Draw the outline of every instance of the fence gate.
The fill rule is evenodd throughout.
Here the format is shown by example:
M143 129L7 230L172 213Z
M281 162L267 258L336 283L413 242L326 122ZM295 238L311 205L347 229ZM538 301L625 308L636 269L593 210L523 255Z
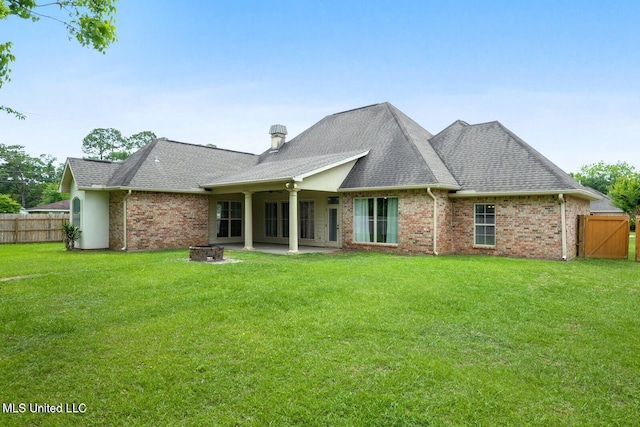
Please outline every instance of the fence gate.
M592 258L614 258L627 259L629 255L629 218L626 216L610 216L588 215L581 215L579 218L579 230L578 253L579 257Z

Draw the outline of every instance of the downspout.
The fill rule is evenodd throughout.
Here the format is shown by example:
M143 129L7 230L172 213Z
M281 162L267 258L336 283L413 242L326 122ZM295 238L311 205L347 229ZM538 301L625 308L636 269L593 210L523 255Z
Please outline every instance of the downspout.
M428 187L427 190L428 195L433 199L433 253L436 257L438 255L437 246L437 198L432 192L430 187Z
M567 239L566 216L566 201L564 197L563 193L559 193L558 198L560 202L561 224L562 253L562 260L567 261Z
M123 246L120 250L125 251L127 250L127 199L131 196L132 190L130 189L123 199Z

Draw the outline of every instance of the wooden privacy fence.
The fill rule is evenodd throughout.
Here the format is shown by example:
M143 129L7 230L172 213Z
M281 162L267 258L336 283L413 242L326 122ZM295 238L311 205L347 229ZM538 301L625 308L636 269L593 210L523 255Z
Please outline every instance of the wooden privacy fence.
M620 215L621 216L579 215L578 256L589 258L616 258L627 259L629 255L629 217Z
M69 214L63 213L57 214L30 214L26 215L12 214L6 214L0 215L0 244L17 243L52 242L63 241L63 235L62 226L64 222L69 220Z
M638 236L638 224L640 224L640 216L636 216L636 220L635 225L636 223L635 240L635 260L636 262L640 262L640 239Z

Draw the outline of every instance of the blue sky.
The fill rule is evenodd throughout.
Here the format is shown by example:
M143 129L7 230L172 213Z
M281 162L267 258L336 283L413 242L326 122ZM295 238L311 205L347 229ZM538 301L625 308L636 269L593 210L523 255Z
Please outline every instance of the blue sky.
M25 122L0 114L0 143L24 145L30 155L51 154L63 162L67 156L80 157L82 140L94 127L114 127L127 136L146 129L174 140L256 153L269 148L269 126L278 122L287 125L290 139L329 114L387 100L434 134L458 119L474 124L496 119L569 173L586 163L627 161L640 170L640 8L635 1L347 1L171 1L121 0L117 5L118 42L103 55L68 40L64 29L54 22L31 22L13 18L0 22L0 41L11 40L16 58L11 82L0 89L0 103L27 113Z

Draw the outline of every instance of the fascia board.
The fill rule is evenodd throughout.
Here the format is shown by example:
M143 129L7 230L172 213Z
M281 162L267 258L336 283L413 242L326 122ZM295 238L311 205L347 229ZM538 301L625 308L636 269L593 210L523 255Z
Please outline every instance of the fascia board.
M449 194L449 198L461 198L484 197L499 197L522 196L549 195L557 195L559 194L576 196L590 200L598 200L602 198L588 191L582 190L577 190L557 189L559 190L531 191L496 192L478 192L471 190L461 191Z

